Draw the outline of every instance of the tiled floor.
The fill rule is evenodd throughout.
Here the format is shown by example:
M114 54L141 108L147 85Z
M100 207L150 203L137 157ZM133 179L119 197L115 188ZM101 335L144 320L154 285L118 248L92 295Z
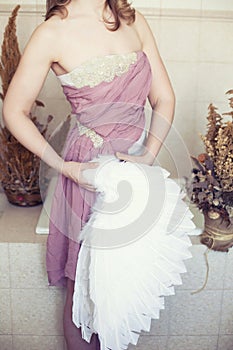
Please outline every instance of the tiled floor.
M232 305L233 291L231 278L233 251L226 253L208 252L210 270L209 279L205 289L201 292L196 294L190 294L203 285L206 269L203 254L206 248L201 245L193 245L190 249L194 258L186 260L187 273L182 274L183 284L176 288L176 294L165 298L165 310L161 311L160 320L153 320L150 333L144 331L136 347L132 345L129 349L164 350L225 350L232 349L233 343L233 309ZM64 346L62 323L62 315L65 293L63 288L48 287L44 261L45 249L45 244L0 243L0 261L5 262L10 278L2 276L0 288L0 315L4 315L0 320L0 349L15 350L62 350ZM7 265L9 261L9 270Z

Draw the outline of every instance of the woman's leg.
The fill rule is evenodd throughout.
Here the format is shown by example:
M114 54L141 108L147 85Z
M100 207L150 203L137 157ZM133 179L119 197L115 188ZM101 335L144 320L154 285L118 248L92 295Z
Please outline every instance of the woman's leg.
M64 310L63 320L64 334L67 345L68 350L99 350L100 348L99 343L98 336L95 334L92 335L91 342L89 343L84 340L81 335L81 328L77 328L73 322L72 321L72 301L74 289L74 281L73 281L69 279L67 281L67 289L66 300Z

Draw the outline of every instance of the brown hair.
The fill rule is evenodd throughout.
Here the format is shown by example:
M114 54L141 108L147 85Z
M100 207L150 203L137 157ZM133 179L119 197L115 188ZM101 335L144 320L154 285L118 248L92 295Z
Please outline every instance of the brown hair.
M112 31L116 31L120 26L121 24L120 19L126 20L127 24L132 24L135 20L135 9L131 7L127 0L106 0L105 3L103 12L102 17L105 23L107 28ZM69 4L72 0L47 0L46 6L46 10L45 21L51 17L55 14L61 14L63 19L67 16L68 12L65 6ZM106 19L105 14L108 8L110 9L114 17L114 21L110 21Z

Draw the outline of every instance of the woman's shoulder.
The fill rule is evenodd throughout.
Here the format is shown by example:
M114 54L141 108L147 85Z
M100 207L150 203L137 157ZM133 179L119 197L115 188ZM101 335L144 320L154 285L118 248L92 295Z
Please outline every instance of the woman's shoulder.
M134 25L137 31L142 35L149 31L150 29L149 25L145 17L140 11L136 10L135 11L135 20Z
M39 50L51 56L51 60L56 60L59 55L60 50L59 43L59 38L61 38L62 31L61 24L62 21L56 16L57 18L54 17L43 22L36 26L31 35L23 51L25 52L28 51L30 52Z
M60 36L62 32L62 19L57 15L55 15L53 16L47 20L39 24L34 30L32 34L32 36L37 38L47 40L53 42L54 40L58 41L57 40Z
M143 14L137 10L135 10L135 20L133 24L134 28L137 33L138 37L139 37L143 47L144 47L145 44L152 41L156 37L156 33L152 33L152 31L150 27L148 22Z

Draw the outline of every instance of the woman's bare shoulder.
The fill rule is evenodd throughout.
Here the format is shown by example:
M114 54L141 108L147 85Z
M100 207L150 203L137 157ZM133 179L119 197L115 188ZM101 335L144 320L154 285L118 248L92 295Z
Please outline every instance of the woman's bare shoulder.
M35 50L35 48L42 50L40 51L45 51L50 52L51 57L55 59L59 56L59 38L61 38L62 30L62 20L58 16L54 16L47 20L43 22L36 27L32 33L24 50L25 51L30 51Z
M47 20L39 24L34 30L32 34L32 36L40 38L48 39L52 39L53 40L59 38L59 36L62 30L62 21L60 17L56 15L53 16Z
M134 24L135 28L137 31L140 37L142 38L146 35L147 35L152 32L151 31L150 27L145 17L142 13L137 10L135 10L135 20Z

